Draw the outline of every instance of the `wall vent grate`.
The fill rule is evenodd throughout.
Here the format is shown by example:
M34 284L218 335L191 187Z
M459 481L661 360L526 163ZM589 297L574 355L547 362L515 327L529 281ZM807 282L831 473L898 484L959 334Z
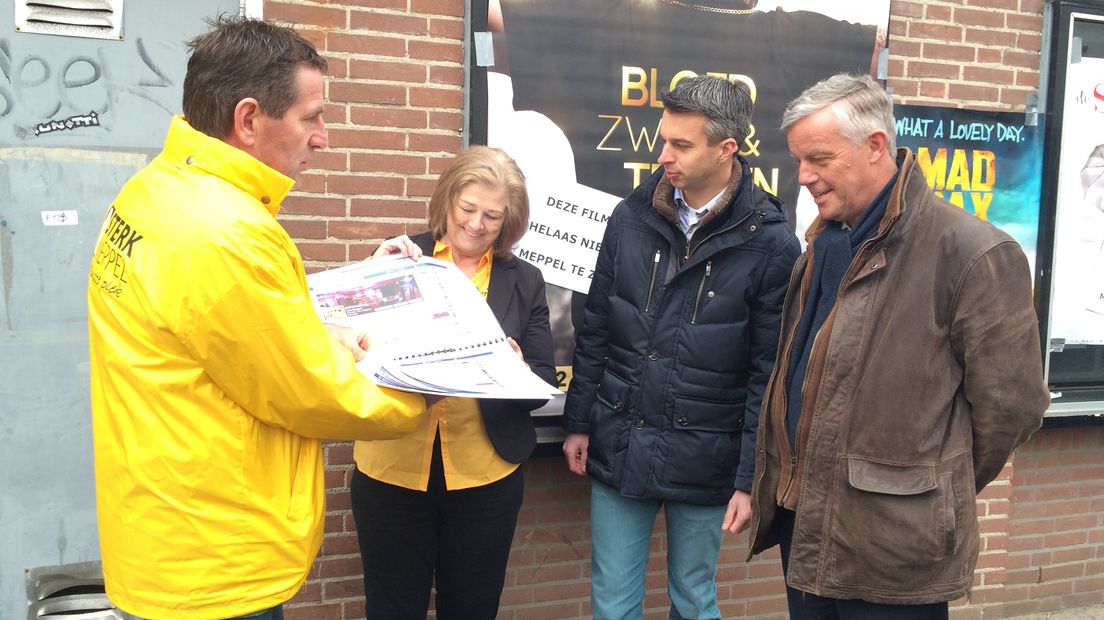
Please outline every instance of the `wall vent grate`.
M15 8L15 28L19 32L106 39L122 39L122 18L123 0L16 0L14 4Z

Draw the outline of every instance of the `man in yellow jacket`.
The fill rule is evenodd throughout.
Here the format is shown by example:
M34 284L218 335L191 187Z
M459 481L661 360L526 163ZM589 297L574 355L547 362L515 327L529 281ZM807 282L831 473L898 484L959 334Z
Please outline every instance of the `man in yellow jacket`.
M108 597L122 610L146 619L283 618L282 606L303 584L323 537L324 487L320 439L375 439L395 437L411 429L426 407L422 396L378 388L360 375L353 364L365 342L355 333L328 333L310 304L301 256L274 216L316 149L328 145L322 114L324 60L308 42L290 30L261 21L220 19L212 31L193 40L184 86L183 117L173 118L163 152L129 181L108 210L91 267L88 293L93 423L100 542Z

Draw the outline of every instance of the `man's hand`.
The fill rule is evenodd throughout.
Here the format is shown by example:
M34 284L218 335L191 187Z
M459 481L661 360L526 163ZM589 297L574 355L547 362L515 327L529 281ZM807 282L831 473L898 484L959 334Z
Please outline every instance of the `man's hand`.
M355 329L334 324L324 324L329 334L352 353L356 361L362 360L367 353L370 347L370 337L366 331Z
M751 499L749 494L745 492L736 490L729 502L722 525L722 530L734 534L739 533L746 529L750 522L752 514L751 505Z
M581 476L586 475L586 466L589 437L587 434L575 433L568 433L563 444L563 452L569 468L571 472Z
M400 254L412 258L416 260L423 255L421 248L414 243L407 235L401 235L382 242L372 256L374 258L396 254Z

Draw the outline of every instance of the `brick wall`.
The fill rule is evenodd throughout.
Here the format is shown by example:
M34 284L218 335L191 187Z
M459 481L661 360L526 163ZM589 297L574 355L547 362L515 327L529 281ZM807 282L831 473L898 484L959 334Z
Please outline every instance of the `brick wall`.
M294 24L320 48L331 64L327 86L330 145L285 205L280 220L296 240L311 270L364 258L384 237L424 229L425 204L436 176L461 145L463 75L464 0L266 0L265 16ZM1001 617L1013 613L1040 612L1104 600L1104 471L1104 432L1054 428L1039 433L978 501L984 541L971 602L956 601L952 615L957 619ZM894 0L891 5L889 83L898 102L1021 111L1026 96L1038 84L1042 0ZM509 620L586 617L589 613L589 536L586 480L568 474L561 458L535 458L525 466L526 494L508 570L500 617ZM358 620L364 617L359 562L347 486L353 459L350 444L327 445L327 536L309 581L288 607L288 619ZM718 568L718 592L725 617L785 618L785 605L777 549L745 564L746 536L726 537ZM663 527L660 523L653 538L646 602L647 618L666 618Z
M1034 436L1016 455L1010 522L1004 611L1010 615L1039 614L1067 608L1104 603L1104 426L1049 429Z

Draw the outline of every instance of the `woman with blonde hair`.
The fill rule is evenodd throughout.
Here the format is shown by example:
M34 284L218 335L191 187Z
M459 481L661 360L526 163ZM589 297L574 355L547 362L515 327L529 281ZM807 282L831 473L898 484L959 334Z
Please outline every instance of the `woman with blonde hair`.
M357 442L354 451L357 467L350 486L364 573L367 617L394 620L426 618L431 588L436 581L436 614L438 619L490 620L496 617L508 556L524 491L520 465L532 452L536 439L530 413L546 401L483 399L449 397L432 404L416 430L401 439ZM427 255L454 263L483 295L517 353L538 376L555 385L551 337L543 276L537 268L512 255L511 250L528 228L529 207L524 178L516 163L500 149L474 145L460 153L440 178L429 204L429 231L409 238L403 235L383 242L375 254Z

